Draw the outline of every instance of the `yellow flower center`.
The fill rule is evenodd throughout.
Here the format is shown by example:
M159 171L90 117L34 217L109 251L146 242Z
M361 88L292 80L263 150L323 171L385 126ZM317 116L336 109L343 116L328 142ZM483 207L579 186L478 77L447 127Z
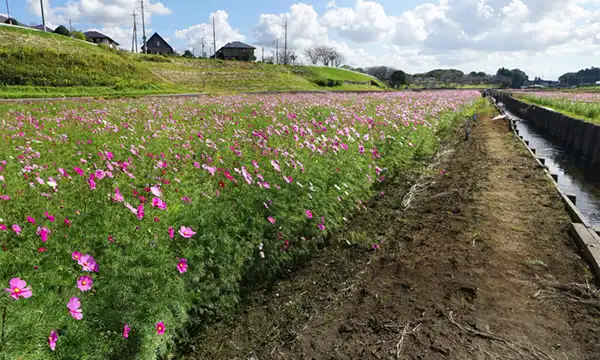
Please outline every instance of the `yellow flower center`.
M84 279L82 282L82 286L83 284L85 286L87 283Z
M86 262L83 263L84 266L88 266L88 263Z
M22 291L18 288L15 288L14 291L16 293L18 293Z

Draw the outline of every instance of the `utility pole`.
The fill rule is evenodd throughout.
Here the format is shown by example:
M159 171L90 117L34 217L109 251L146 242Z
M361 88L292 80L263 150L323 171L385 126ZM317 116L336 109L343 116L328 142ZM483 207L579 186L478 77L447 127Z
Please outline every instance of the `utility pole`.
M133 21L133 27L132 46L132 52L138 53L137 31L137 15L134 7L133 15L132 13Z
M275 64L279 63L279 59L278 46L278 39L276 39L273 43L275 44L276 50L274 58L275 62Z
M40 0L41 9L42 23L44 31L45 32L47 31L46 26L44 13L44 9L43 0Z
M285 27L285 33L284 50L284 61L283 61L286 66L288 62L287 49L287 20L286 18Z
M72 25L72 21L73 20L69 19L70 30L71 34L73 32Z
M144 0L141 0L142 23L143 29L143 50L146 55L147 52L147 46L146 39L145 26L144 7Z
M7 14L10 26L11 25L13 25L12 22L12 20L10 14L9 5L8 0L6 0L6 4Z
M214 57L216 60L216 31L214 15L213 16L213 43Z
M201 55L204 59L206 56L204 48L205 48L204 42L205 38L203 36L201 39L202 43L201 41L202 51Z
M264 64L264 46L262 49L262 61Z

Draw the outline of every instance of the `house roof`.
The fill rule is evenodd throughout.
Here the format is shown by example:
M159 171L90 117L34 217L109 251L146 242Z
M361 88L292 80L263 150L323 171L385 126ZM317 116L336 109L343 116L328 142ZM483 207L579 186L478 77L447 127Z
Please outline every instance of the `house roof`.
M44 29L44 28L43 24L39 24L41 25L34 26L30 26L30 28L39 30L43 31ZM46 30L52 32L54 32L54 29L50 28L51 27L46 26Z
M8 19L8 18L2 15L0 15L0 23L5 23Z
M246 49L256 49L256 48L249 45L241 42L239 41L233 41L235 42L231 42L222 47L221 49L227 48Z
M172 52L174 49L168 44L169 43L157 33L155 32L146 42L149 48L157 48L155 47L157 46L153 45L157 40L160 41L170 48ZM142 46L142 49L144 49L144 46Z
M106 39L116 44L117 45L121 45L108 36L96 31L88 31L83 34L87 37L86 38L94 39L98 38L99 39Z

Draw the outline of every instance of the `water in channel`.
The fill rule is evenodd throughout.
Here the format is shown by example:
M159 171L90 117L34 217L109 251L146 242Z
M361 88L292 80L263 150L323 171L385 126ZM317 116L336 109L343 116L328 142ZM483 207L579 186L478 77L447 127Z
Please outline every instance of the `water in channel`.
M510 119L517 120L517 129L524 140L529 141L529 147L536 150L536 155L541 158L545 158L545 164L549 169L551 174L558 174L558 183L560 190L567 194L572 194L576 196L576 205L579 210L590 222L595 227L600 227L600 172L595 172L585 164L584 160L565 150L563 146L557 141L552 138L550 134L545 134L538 130L532 122L521 118L517 115L507 110L502 103L497 103L505 112Z

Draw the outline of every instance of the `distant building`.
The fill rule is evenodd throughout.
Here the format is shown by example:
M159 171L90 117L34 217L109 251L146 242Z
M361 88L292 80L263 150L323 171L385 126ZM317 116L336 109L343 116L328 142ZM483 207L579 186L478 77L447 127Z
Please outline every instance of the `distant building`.
M109 37L99 32L95 31L88 31L84 33L84 34L88 40L94 43L99 44L104 44L116 50L119 45L118 43Z
M147 50L146 52L149 54L159 54L170 55L174 54L174 50L158 33L154 33L146 42ZM145 46L142 46L142 51L145 51Z
M44 31L44 25L42 24L35 26L30 26L30 28L42 31ZM49 28L51 27L46 26L46 31L49 32L54 32L55 29Z
M8 18L2 15L0 15L0 23L9 23L7 22Z
M256 59L254 55L254 51L256 48L241 42L237 41L227 44L218 50L215 55L211 56L214 58L226 60L254 61Z

